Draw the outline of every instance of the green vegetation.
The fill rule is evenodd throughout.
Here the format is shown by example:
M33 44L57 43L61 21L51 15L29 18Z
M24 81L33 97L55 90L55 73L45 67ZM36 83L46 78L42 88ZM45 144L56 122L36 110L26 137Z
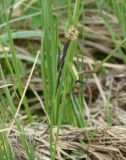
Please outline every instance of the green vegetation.
M50 129L50 151L51 159L55 159L56 150L58 141L58 136L61 125L73 125L81 128L90 126L90 119L86 118L84 113L87 112L87 106L86 99L90 99L89 95L85 93L86 83L81 83L92 76L92 72L90 75L90 71L96 66L90 65L89 73L83 74L78 74L85 69L85 67L83 62L86 54L85 39L93 39L94 42L98 38L86 33L85 24L85 9L89 7L92 8L92 17L93 15L93 9L97 10L99 16L111 39L112 49L107 55L101 58L101 65L98 69L97 75L100 76L104 75L104 64L108 62L115 62L115 56L118 51L121 63L125 64L126 62L125 46L126 42L126 4L125 0L120 1L116 0L106 1L100 0L94 0L90 1L86 0L36 0L32 1L26 0L22 0L18 1L14 0L0 0L0 8L1 12L0 19L0 77L0 153L0 159L12 160L16 158L12 145L9 139L10 132L13 132L13 126L17 126L20 136L21 143L23 146L28 160L32 160L35 159L34 147L34 136L32 142L29 142L26 138L23 126L33 122L39 122L47 124ZM111 92L110 90L108 98L98 87L98 89L103 99L104 113L106 116L106 121L110 126L113 122L112 111L112 107L110 103ZM118 32L110 21L116 17L121 30ZM53 135L52 130L56 124L58 127L55 141L53 144ZM37 80L38 86L32 83L32 78L29 76L33 76L33 81ZM58 57L62 57L65 52L66 56L58 61ZM86 134L87 138L91 144L90 135ZM94 61L98 61L100 56L97 56ZM34 98L37 99L37 103L34 102ZM37 106L41 106L38 111ZM6 50L7 46L10 51ZM61 67L58 69L58 64ZM103 39L107 38L103 36Z

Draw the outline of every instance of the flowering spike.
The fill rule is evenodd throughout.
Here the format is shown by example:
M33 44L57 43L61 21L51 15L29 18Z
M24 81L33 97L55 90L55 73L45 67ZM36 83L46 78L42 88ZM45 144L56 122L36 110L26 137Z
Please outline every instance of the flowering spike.
M65 38L66 37L68 41L76 40L78 37L79 32L78 31L76 27L72 26L68 29L68 33L67 31Z

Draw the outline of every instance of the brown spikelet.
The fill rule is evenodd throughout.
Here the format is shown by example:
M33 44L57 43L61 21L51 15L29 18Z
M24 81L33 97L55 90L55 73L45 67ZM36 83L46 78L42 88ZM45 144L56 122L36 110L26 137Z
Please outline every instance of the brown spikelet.
M72 41L77 39L79 33L76 27L72 26L68 29L68 31L65 36L66 37L66 41L64 45L62 57L60 59L59 57L58 63L58 67L59 73L57 83L57 89L60 82L60 78L62 73L62 71L64 64L65 59L67 52L68 49L71 42Z
M68 31L65 36L68 42L69 41L76 40L78 36L79 33L76 27L72 26L68 29Z

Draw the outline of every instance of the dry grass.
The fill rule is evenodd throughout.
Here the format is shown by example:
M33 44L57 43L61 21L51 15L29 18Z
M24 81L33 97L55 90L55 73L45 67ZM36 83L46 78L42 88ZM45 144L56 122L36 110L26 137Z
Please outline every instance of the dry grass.
M122 160L126 159L126 127L124 126L115 126L103 128L101 127L93 127L82 129L75 128L71 126L62 126L60 130L58 139L59 139L57 147L57 150L56 159L61 160L70 159L74 160L78 159L99 160ZM49 160L50 154L49 150L50 146L49 141L49 128L45 125L35 123L27 126L24 129L28 141L32 141L34 135L35 143L35 156L37 160ZM17 159L27 159L26 155L20 142L18 130L14 129L13 128L12 132L9 137L13 148L16 155ZM55 139L57 128L53 128L53 139L55 142Z

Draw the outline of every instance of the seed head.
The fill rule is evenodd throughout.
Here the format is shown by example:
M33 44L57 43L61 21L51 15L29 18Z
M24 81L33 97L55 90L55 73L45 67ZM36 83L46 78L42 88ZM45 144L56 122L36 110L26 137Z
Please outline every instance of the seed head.
M76 40L78 37L79 32L76 27L72 26L68 29L68 30L66 34L66 36L65 36L68 41Z

